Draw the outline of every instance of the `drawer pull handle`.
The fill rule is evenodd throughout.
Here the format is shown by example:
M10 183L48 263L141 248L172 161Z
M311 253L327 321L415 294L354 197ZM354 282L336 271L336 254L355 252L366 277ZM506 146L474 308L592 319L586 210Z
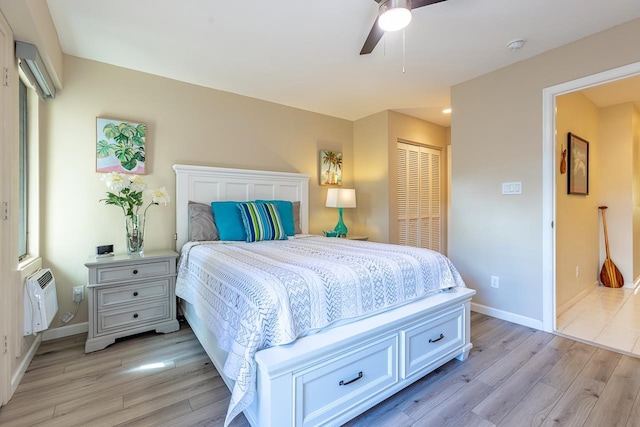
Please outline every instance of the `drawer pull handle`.
M361 370L358 374L358 376L348 381L341 380L339 383L339 386L345 386L350 384L362 378L363 377L363 373Z
M134 275L138 274L138 270L136 269L134 269L133 272Z
M138 318L138 314L136 312L133 316L134 318Z
M134 297L137 297L138 296L138 292L136 290L133 294Z
M445 336L441 333L439 337L436 339L429 339L429 343L434 343L439 341L443 339L444 337Z

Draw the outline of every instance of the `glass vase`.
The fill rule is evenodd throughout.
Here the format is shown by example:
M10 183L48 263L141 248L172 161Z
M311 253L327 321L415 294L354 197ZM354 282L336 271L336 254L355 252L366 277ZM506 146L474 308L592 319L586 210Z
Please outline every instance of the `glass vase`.
M144 214L136 214L132 215L126 215L125 218L126 237L127 253L130 255L142 255L144 246L145 216Z

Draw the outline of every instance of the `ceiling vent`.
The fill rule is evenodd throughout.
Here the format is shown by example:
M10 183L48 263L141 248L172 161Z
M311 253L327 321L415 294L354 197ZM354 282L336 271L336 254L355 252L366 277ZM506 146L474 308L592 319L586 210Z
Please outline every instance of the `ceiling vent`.
M41 98L51 98L55 97L55 87L42 59L39 54L35 45L23 42L16 41L15 52L16 56L20 61L20 67Z

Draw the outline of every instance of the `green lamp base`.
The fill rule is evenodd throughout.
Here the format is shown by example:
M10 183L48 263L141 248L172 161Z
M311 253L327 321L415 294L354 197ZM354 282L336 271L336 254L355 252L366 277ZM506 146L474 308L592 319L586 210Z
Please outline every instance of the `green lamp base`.
M343 208L339 207L341 208L338 208L339 214L339 220L337 224L333 230L337 233L337 237L342 237L347 235L348 230L346 226L343 221Z

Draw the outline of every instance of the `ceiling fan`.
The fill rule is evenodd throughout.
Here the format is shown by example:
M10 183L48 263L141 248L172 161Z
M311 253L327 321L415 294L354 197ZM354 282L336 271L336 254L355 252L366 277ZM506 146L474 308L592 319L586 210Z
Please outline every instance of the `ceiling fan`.
M441 2L447 0L375 0L379 5L379 13L373 26L366 40L360 53L362 55L371 53L386 31L393 31L401 29L407 26L411 20L411 10Z

